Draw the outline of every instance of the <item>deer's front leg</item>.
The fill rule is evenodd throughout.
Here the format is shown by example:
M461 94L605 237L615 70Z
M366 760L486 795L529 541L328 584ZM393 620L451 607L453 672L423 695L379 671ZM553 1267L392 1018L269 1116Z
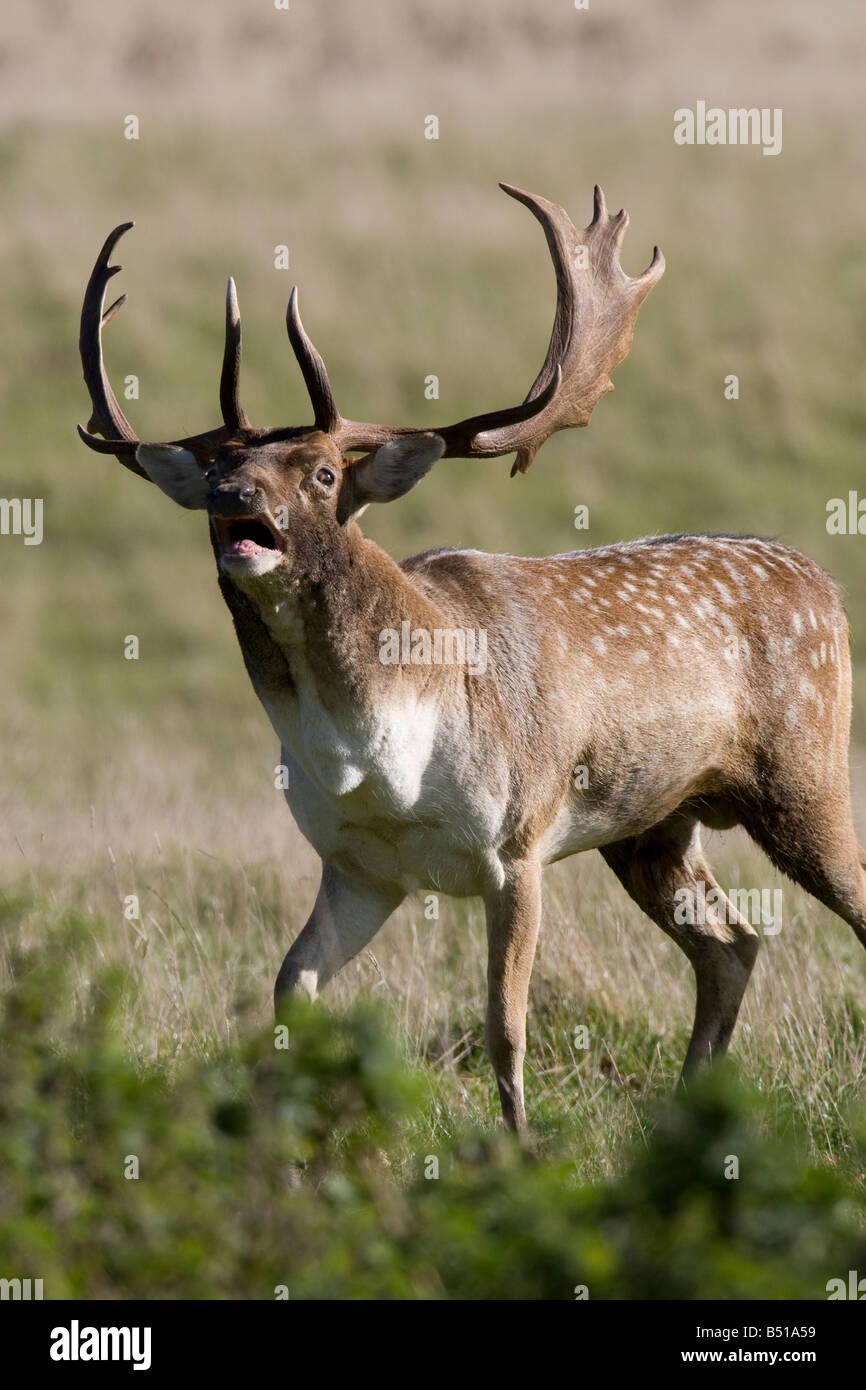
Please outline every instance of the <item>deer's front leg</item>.
M312 999L336 973L368 943L403 899L404 894L398 889L374 888L352 880L328 864L323 864L322 880L311 915L284 959L274 989L276 1008L292 991L299 990Z
M504 886L486 895L488 950L488 1007L486 1027L487 1047L497 1080L505 1124L513 1129L523 1129L526 1123L523 1092L523 1066L526 1042L526 1014L529 985L541 914L541 866L536 862L523 861L509 865Z

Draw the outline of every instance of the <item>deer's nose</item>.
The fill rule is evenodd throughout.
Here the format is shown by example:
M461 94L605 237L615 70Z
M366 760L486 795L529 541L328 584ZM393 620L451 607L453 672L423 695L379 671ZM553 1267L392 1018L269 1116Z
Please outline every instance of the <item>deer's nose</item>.
M236 515L240 512L255 513L265 509L264 496L261 488L251 483L240 484L220 483L213 489L208 503L209 509L215 515Z

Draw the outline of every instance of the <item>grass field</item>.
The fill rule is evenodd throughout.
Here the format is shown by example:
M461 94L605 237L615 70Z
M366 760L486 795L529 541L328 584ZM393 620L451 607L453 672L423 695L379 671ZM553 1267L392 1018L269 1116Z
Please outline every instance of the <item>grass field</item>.
M78 88L67 119L7 118L0 139L5 196L0 251L7 331L0 338L0 381L5 429L2 495L44 498L46 539L38 548L0 539L0 725L4 749L0 966L7 991L47 951L73 1032L93 1016L92 985L108 966L123 972L114 1026L136 1068L171 1088L189 1065L209 1066L270 1024L272 978L315 897L317 864L272 785L279 747L252 692L216 585L205 525L75 438L88 413L75 350L81 292L102 238L120 220L137 219L119 254L130 301L106 334L114 384L138 375L141 399L123 403L142 438L170 437L216 425L224 277L237 278L245 329L244 404L256 424L303 423L309 410L282 323L290 285L299 282L306 326L326 358L342 411L355 417L431 425L522 398L544 356L553 304L552 274L538 226L495 188L501 177L565 203L577 223L589 221L593 181L632 213L623 262L635 274L661 243L669 269L642 314L633 350L588 430L551 440L527 477L509 481L506 463L445 462L401 504L366 514L363 526L397 556L442 543L537 555L644 534L696 529L774 535L811 553L845 586L852 629L856 696L852 774L861 840L866 839L866 539L827 534L826 501L864 486L866 297L864 148L851 95L819 109L792 100L784 154L676 148L670 134L673 99L658 90L606 110L597 83L569 104L572 78L558 67L548 100L537 82L517 114L498 80L489 113L477 97L462 115L459 81L441 98L459 131L425 143L417 110L397 121L398 98L364 115L362 88L350 85L334 109L309 89L303 121L283 132L257 111L247 120L209 122L202 106L168 118L152 102L140 141L122 139L122 115L148 83L93 119ZM596 855L551 869L530 1006L526 1105L541 1155L565 1152L585 1185L621 1178L653 1129L656 1102L673 1088L691 1027L692 979L684 958L622 893ZM742 838L708 835L711 861L722 886L784 887L784 930L765 940L732 1050L740 1075L765 1099L758 1128L770 1138L797 1137L812 1165L836 1173L862 1201L866 1178L859 1132L866 1037L866 960L848 928L775 874ZM422 900L406 905L328 991L328 1008L344 1019L372 998L421 1086L384 1147L397 1186L419 1156L496 1128L499 1104L483 1048L484 928L480 904L443 901L439 921L426 920ZM60 1051L74 1044L47 1016L44 1037ZM291 273L273 269L273 247L290 245ZM590 532L573 530L575 504L590 505ZM426 374L440 376L440 400L424 399ZM139 636L140 660L123 659L126 634ZM739 376L740 400L724 399L724 376ZM140 920L123 917L127 895L138 895ZM589 1050L573 1046L579 1024L590 1028ZM441 1296L419 1276L418 1296ZM118 1273L109 1297L131 1287Z

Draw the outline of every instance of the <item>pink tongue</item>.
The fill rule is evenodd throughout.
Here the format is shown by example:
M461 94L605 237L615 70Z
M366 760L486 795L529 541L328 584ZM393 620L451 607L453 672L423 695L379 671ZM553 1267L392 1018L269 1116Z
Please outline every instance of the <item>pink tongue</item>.
M243 538L231 542L227 548L228 553L234 555L252 555L260 552L264 548L250 538Z

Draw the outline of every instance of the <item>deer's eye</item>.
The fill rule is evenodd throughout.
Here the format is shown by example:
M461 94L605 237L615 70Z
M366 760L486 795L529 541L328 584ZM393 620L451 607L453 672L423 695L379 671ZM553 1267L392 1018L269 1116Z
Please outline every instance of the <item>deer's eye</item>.
M333 486L336 480L336 476L333 470L325 465L316 470L315 476L316 480L324 486L329 488Z

